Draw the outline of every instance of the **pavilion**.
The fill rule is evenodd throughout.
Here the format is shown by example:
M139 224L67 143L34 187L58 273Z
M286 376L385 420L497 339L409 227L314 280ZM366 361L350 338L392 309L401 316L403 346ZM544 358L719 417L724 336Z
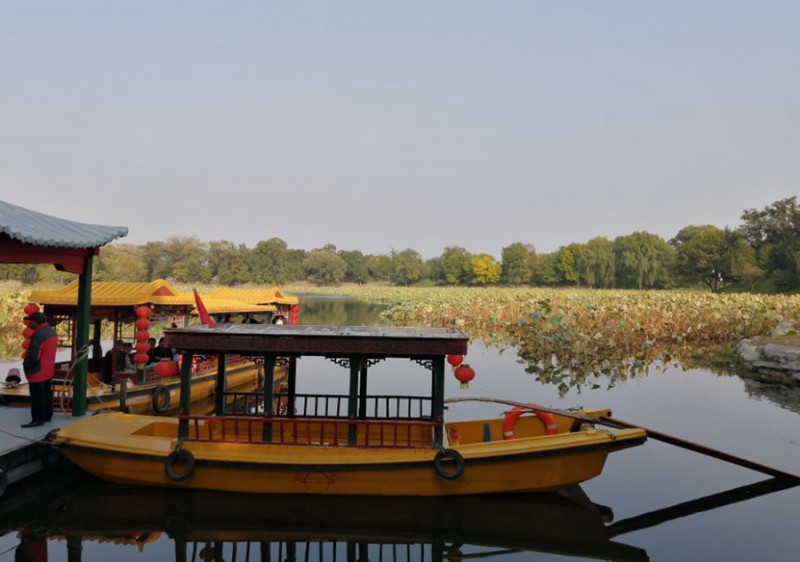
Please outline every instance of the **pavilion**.
M0 200L0 263L53 264L58 270L77 274L79 287L76 327L76 351L87 345L89 340L93 257L99 254L100 247L128 234L128 227L95 225L66 220L26 209ZM73 416L83 416L86 411L86 396L88 361L85 356L74 368Z

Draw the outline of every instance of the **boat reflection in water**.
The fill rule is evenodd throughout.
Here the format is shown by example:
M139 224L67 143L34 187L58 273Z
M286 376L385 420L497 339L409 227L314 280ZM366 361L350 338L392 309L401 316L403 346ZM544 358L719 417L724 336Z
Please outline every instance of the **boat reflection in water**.
M593 504L578 487L558 493L422 498L331 496L275 496L134 488L81 479L66 492L7 497L0 508L0 524L6 531L19 533L18 559L46 560L47 538L66 540L69 562L94 560L92 543L111 542L161 554L174 550L175 562L194 561L342 561L429 562L500 557L515 553L540 552L594 559L634 561L648 560L645 550L613 541L606 525L612 518L611 509ZM166 548L157 544L170 539L175 545Z

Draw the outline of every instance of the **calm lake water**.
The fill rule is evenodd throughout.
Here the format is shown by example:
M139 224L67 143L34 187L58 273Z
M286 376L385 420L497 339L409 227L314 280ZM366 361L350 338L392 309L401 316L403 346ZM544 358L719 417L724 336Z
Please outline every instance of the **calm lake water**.
M103 484L68 470L44 475L26 489L15 490L0 501L0 560L40 560L45 546L50 560L94 561L190 560L298 562L323 561L423 562L441 560L656 560L795 561L800 559L800 486L776 491L774 484L753 485L769 477L651 440L643 446L612 454L601 476L584 484L568 498L554 494L503 497L426 500L273 497L141 490ZM572 390L561 398L556 387L537 382L511 350L472 343L467 360L479 373L468 390L461 390L456 380L448 379L447 396L501 397L556 407L613 407L615 416L800 474L800 417L792 400L755 389L741 378L672 367L650 369L649 375L619 383L612 388ZM301 315L302 323L373 324L379 322L379 308L346 299L305 299ZM428 372L411 362L387 361L371 369L371 387L387 393L422 394L429 390ZM298 392L346 392L347 371L321 359L303 358L299 364ZM475 403L450 406L448 419L501 416L503 406Z

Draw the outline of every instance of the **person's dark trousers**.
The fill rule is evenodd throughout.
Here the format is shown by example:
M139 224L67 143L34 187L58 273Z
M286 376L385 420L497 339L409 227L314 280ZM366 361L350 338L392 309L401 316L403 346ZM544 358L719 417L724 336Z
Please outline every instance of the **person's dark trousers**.
M44 421L49 421L53 418L54 402L52 380L48 380L44 382L45 388L45 416Z
M48 405L47 398L47 387L51 381L44 381L42 382L35 382L29 383L29 388L31 404L31 414L33 422L45 422L47 418ZM49 394L52 398L52 393Z

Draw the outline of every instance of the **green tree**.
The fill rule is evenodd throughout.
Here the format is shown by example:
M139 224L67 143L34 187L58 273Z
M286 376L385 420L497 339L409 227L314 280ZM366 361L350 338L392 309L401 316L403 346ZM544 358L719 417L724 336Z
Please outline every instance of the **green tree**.
M800 290L800 207L797 202L797 197L791 197L774 202L761 210L749 209L742 214L743 225L740 229L745 238L756 251L760 268L765 270L770 279L773 289L781 291Z
M362 284L366 283L369 279L369 273L366 260L362 252L356 250L354 251L340 251L339 255L347 264L347 270L345 276L346 281Z
M419 253L412 249L407 249L400 252L392 252L391 257L392 264L391 275L391 279L393 283L406 286L419 282L426 276L426 267Z
M309 252L303 261L306 277L309 281L319 285L334 285L340 283L345 277L347 270L347 263L338 255L333 251L329 249L320 249Z
M640 289L662 287L666 286L670 282L669 271L674 250L669 244L660 237L654 234L642 231L638 231L628 235L617 237L614 242L615 254L615 261L617 268L617 286Z
M208 249L206 244L195 237L170 237L166 241L148 242L144 247L144 259L148 279L165 278L187 283L196 282L206 283L212 279L212 273L208 265Z
M517 242L503 248L501 260L502 264L502 274L501 278L503 283L509 285L519 285L531 282L533 270L533 261L535 254L533 246Z
M208 262L214 282L224 285L237 285L247 282L251 276L248 266L248 249L243 245L237 245L232 242L223 240L208 242Z
M616 269L614 247L613 243L605 237L595 237L588 241L584 247L583 258L583 278L586 284L592 287L610 288L614 286Z
M430 273L434 280L441 283L451 285L469 284L472 272L470 264L470 253L462 247L458 246L451 246L445 248L442 254L435 263L436 269Z
M749 290L753 291L757 282L764 277L765 272L758 264L757 254L754 248L747 243L743 236L736 232L731 232L727 232L729 238L727 251L729 258L730 275L733 281L740 283Z
M554 253L538 254L536 258L536 266L533 275L533 284L540 286L554 286L560 280L558 265L559 267L559 257L558 252Z
M478 254L471 257L469 263L472 274L471 279L472 284L477 285L485 285L498 283L501 280L502 268L501 264L496 261L495 258L488 254Z
M561 281L568 284L578 284L582 278L583 274L584 256L584 244L573 243L568 246L560 248L557 254L557 271Z
M120 243L106 246L101 249L100 253L94 262L94 276L97 281L104 281L143 282L149 281L144 247L137 245Z
M676 250L674 264L676 273L679 278L690 284L701 283L707 286L714 292L718 292L730 277L730 255L728 249L728 242L725 231L715 226L709 225L699 225L682 228L670 242Z
M392 272L392 260L390 256L386 255L367 255L365 258L366 265L369 275L370 280L386 283L391 282Z
M272 238L257 243L254 248L247 253L247 264L249 272L250 281L260 284L283 284L289 281L305 278L304 252L299 254L294 250L290 250L285 241L279 238Z

